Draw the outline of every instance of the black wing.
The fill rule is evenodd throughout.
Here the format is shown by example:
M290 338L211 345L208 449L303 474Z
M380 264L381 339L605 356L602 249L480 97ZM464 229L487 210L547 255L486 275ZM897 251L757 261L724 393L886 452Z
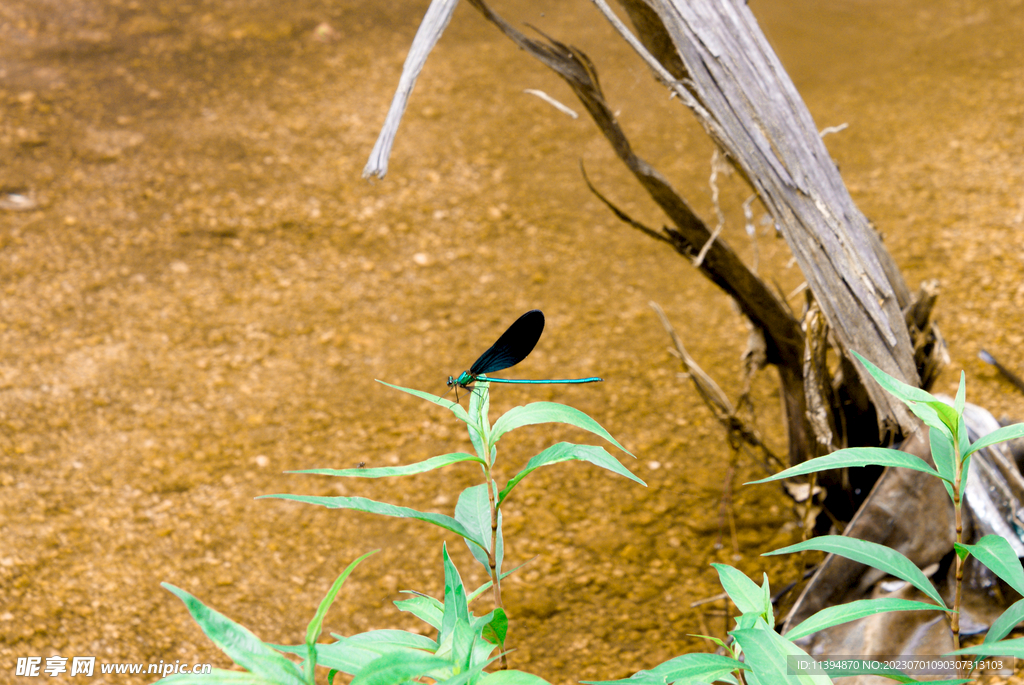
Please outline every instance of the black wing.
M470 369L470 373L475 375L489 373L509 368L519 363L532 352L542 333L545 321L543 313L539 310L531 310L520 317L501 335L497 341L476 360Z

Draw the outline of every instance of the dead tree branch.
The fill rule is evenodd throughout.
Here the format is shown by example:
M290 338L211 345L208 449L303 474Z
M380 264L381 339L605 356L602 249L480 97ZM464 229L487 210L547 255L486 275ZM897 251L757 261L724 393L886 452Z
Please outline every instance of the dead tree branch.
M506 22L482 0L469 0L484 16L516 44L561 76L573 90L616 153L674 224L662 230L675 250L692 261L711 240L712 232L664 177L635 153L605 99L593 63L583 52L548 37L542 42L529 38ZM767 345L767 361L778 366L787 411L791 462L801 461L812 450L815 438L807 420L803 394L802 366L804 342L800 326L785 303L752 271L746 266L726 241L719 237L713 241L698 268L706 276L734 299L744 315L763 331Z
M653 50L661 56L656 72L663 81L666 71L676 79L671 85L758 193L784 235L842 349L856 349L890 374L916 386L921 383L902 309L912 301L908 287L874 229L853 202L803 102L745 3L715 0L619 0L645 39L639 52L651 64ZM865 375L861 376L881 422L908 432L917 422L904 406L887 395ZM608 14L604 0L592 0ZM667 42L673 46L677 57L669 56Z

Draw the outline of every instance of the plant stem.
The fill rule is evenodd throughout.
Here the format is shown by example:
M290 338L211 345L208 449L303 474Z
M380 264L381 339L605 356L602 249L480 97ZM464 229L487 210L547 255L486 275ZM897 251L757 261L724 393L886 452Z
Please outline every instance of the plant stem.
M959 438L954 431L953 440L954 468L953 499L955 515L956 543L963 545L962 499L961 493L962 477L962 465L960 454ZM953 649L957 651L960 647L960 636L959 613L961 602L964 560L956 553L955 558L956 567L954 604L951 619L951 628L953 635Z
M487 490L491 522L491 540L487 551L489 572L495 609L504 609L501 598L500 575L497 559L499 512L496 496L498 489L493 473L494 464L496 460L496 452L491 442L491 428L488 416L489 400L489 385L482 379L472 391L481 393L471 398L470 407L476 407L477 427L470 426L471 440L475 432L478 439L473 441L478 453L484 464L483 468ZM508 670L505 645L501 643L500 670Z
M496 503L495 494L497 486L488 469L488 481L487 485L491 517L491 542L488 557L495 608L503 608L501 596L500 581L500 571L497 567L496 555L498 536L498 509ZM500 670L508 670L508 664L504 645L499 645L502 650L500 662Z

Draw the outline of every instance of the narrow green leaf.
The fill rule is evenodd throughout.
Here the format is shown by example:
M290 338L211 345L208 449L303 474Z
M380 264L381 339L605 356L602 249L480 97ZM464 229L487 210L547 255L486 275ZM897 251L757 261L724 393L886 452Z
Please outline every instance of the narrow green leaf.
M507 635L508 627L508 620L506 612L500 606L492 612L492 617L487 623L481 635L490 642L501 647L503 646Z
M751 612L749 613L743 613L736 617L736 628L741 629L746 629L756 627L759 620L764 622L764 617L758 613Z
M958 415L962 415L966 403L965 398L966 389L965 388L966 378L965 373L962 369L961 373L959 385L954 401L953 408Z
M318 664L323 667L346 674L354 675L366 668L382 655L379 652L339 642L318 646Z
M949 433L952 437L952 432L939 416L932 403L942 404L934 396L922 389L907 384L887 374L855 351L850 352L861 362L869 373L882 388L905 403L912 412L916 415L928 426Z
M723 640L717 637L699 634L688 634L688 636L693 637L712 642L714 644L721 650L726 652L731 656L733 656L731 649Z
M998 535L986 535L973 545L961 545L997 576L1009 585L1019 594L1024 595L1024 569L1009 542L1004 538Z
M445 579L444 602L444 613L438 638L439 644L444 642L447 637L452 634L458 622L469 623L468 600L460 574L449 556L445 542L442 549L442 553Z
M486 565L486 554L490 551L491 529L491 521L490 506L487 492L488 484L482 484L465 489L460 495L455 508L455 519L462 524L471 536L486 543L483 548L476 548L475 554L484 554L484 561Z
M831 681L827 676L801 672L789 662L789 657L811 660L809 656L796 645L775 633L762 619L758 618L753 628L732 630L730 634L743 651L744 660L755 677L748 677L748 682L766 685L830 685Z
M766 556L790 553L808 550L819 550L845 557L884 571L911 584L936 602L943 609L947 609L941 597L930 581L915 564L898 552L881 544L849 537L829 535L815 538L764 554Z
M238 664L256 676L264 678L280 685L305 685L302 672L296 664L265 644L249 630L218 612L206 606L198 599L186 591L165 582L161 586L174 594L183 602L195 621L216 646Z
M951 436L959 436L958 425L960 421L960 416L953 407L939 400L935 400L927 403L936 413L942 423L948 431Z
M494 423L491 435L491 444L496 443L505 433L520 427L545 423L565 423L585 430L603 438L631 456L635 456L627 450L593 419L586 414L572 407L558 403L546 402L536 402L523 406L515 407L507 412Z
M449 658L455 668L453 673L458 674L464 672L471 665L475 638L476 636L470 624L468 618L456 617L451 633L451 648ZM446 610L446 617L453 612ZM493 646L488 645L489 650Z
M469 405L469 414L472 416L479 416L486 417L489 412L489 383L485 375L480 375L475 383L471 393Z
M763 572L763 581L761 586L762 594L762 605L763 609L761 614L765 619L768 625L773 626L775 625L774 607L771 600L771 594L769 580L767 574Z
M347 509L393 517L414 519L428 522L455 533L486 550L486 544L483 540L475 539L464 526L453 518L445 515L431 512L422 512L409 508L379 502L365 498L337 496L335 497L276 494L257 497L257 499L265 499L274 498L300 502L322 506L329 508Z
M949 497L952 502L954 497L952 484L955 480L955 456L953 452L953 443L951 438L938 430L929 430L929 439L931 455ZM961 493L964 484L961 477Z
M1018 423L1012 425L1003 427L992 432L987 435L982 437L970 446L964 455L966 457L981 449L998 443L1017 438L1024 437L1024 423Z
M963 414L960 414L958 418L959 454L962 462L966 462L969 457L970 439Z
M750 684L773 685L781 681L770 674L776 669L783 670L786 678L793 678L802 685L831 685L831 681L827 676L807 672L799 667L801 661L814 660L804 650L775 632L760 616L756 616L753 627L744 631L746 635L737 637L736 642L742 648L745 660L751 668L754 678L749 679ZM730 635L736 637L734 630Z
M639 685L668 685L668 681L663 676L653 676L645 671L640 671L625 679L609 681L579 681L586 685L610 685L614 683L618 684ZM695 681L701 685L706 685L706 681ZM688 681L681 681L682 684L689 685Z
M437 599L409 591L402 591L403 593L416 595L412 598L407 600L396 600L392 603L401 611L411 613L430 625L436 630L440 631L444 613L442 603Z
M395 385L376 379L380 383L391 388L407 393L448 409L459 419L467 423L472 423L466 411L457 403L429 393L414 389Z
M837 468L858 467L873 465L901 467L915 470L939 477L939 473L922 459L914 455L897 450L877 447L857 447L839 450L823 456L812 459L785 470L770 477L748 483L746 484L758 484Z
M479 681L480 685L550 685L550 683L539 676L526 672L515 670L502 670L492 673L484 673Z
M963 648L959 650L947 652L946 655L976 655L1013 657L1017 659L1024 659L1024 638L1013 639L981 644Z
M380 657L372 662L359 672L351 682L351 685L398 685L422 676L430 677L450 668L450 663L442 658L430 655L417 656L401 653L390 653Z
M952 434L935 410L929 405L922 403L907 403L908 408L931 429L937 430L951 438Z
M646 486L644 482L629 471L616 459L602 447L587 445L580 445L564 442L559 442L531 458L525 467L511 480L499 494L499 506L503 503L513 488L530 473L540 467L565 461L576 460L588 462Z
M435 642L425 636L419 636L427 645L415 646L396 640L392 643L371 641L360 641L358 635L351 638L338 635L332 635L337 642L317 644L317 662L320 666L352 675L358 673L382 655L391 653L400 652L416 657L432 653L437 647Z
M1016 602L1001 614L992 624L989 629L983 642L986 643L992 643L1000 640L1010 633L1014 628L1024 620L1024 598Z
M721 585L742 614L760 614L764 613L763 598L763 589L755 583L739 570L726 564L714 563L712 565L718 573Z
M355 644L384 653L395 648L403 648L433 651L437 646L435 640L424 635L395 629L378 629L364 632L346 638L350 644Z
M815 677L795 669L790 673L785 660L785 654L778 652L767 634L762 631L754 629L739 629L730 633L742 651L744 660L752 672L745 680L756 685L803 685L814 680L808 680ZM832 681L822 680L823 683Z
M355 568L364 560L379 550L374 550L363 555L351 562L336 580L320 604L317 611L307 627L306 641L309 667L306 671L307 678L311 680L312 668L316 662L316 641L320 634L324 617L332 604L345 581Z
M482 464L485 463L478 456L465 453L452 453L444 455L436 456L423 461L408 465L389 467L334 469L308 469L285 472L292 474L309 474L342 477L375 478L412 475L432 471L456 463L470 461Z
M492 581L487 581L475 590L468 594L468 600L471 602L483 593L490 589L492 585ZM529 560L499 575L502 580L531 562Z
M883 389L904 402L927 403L937 401L935 396L920 388L910 385L891 376L879 368L855 351L850 350L853 355L860 361L869 373Z
M941 610L944 608L924 602L895 598L872 599L858 600L824 609L816 613L788 631L784 636L788 639L794 641L830 627L880 613L899 611Z
M728 674L740 670L750 671L749 666L737 660L716 654L692 653L673 658L648 670L642 670L626 679L607 681L580 681L592 685L609 685L613 683L626 683L633 685L648 683L678 683L682 684L703 682L708 683L714 682Z
M466 489L460 495L455 510L455 519L464 525L467 531L475 538L485 541L487 548L483 549L466 541L472 554L489 574L491 570L489 556L492 534L490 504L487 492L488 484L481 484ZM498 538L501 543L501 513L499 509L498 514ZM499 557L503 554L503 543L498 546ZM497 566L500 570L501 559L496 559Z
M473 643L473 647L468 669L469 671L480 670L487 664L492 662L500 657L500 653L492 657L491 655L500 647L492 641L484 638L482 632L487 629L487 623L476 626L480 629L474 634Z

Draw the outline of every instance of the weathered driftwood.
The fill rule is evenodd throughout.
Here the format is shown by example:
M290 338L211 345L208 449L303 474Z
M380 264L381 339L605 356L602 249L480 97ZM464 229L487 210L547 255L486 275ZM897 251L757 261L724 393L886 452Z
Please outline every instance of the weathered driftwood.
M913 298L877 234L853 203L803 103L744 3L733 0L619 0L640 35L636 39L603 0L592 0L650 66L660 80L691 109L734 166L755 189L792 249L829 330L818 327L810 342L789 307L720 237L712 241L712 232L668 181L633 150L602 94L594 66L583 52L552 39L534 40L512 27L480 0L468 1L512 40L567 81L618 155L674 224L657 231L629 222L694 261L701 272L727 292L765 337L765 360L778 367L788 422L790 461L797 461L846 443L852 431L863 442L866 425L875 415L882 429L907 433L917 422L904 406L887 395L849 359L848 350L855 349L894 376L917 386L932 381L945 358L945 346L930 320L933 291ZM454 0L434 0L414 41L395 101L364 174L384 176L390 145L414 79L454 9ZM834 379L824 362L828 339L842 358Z
M802 364L804 341L800 325L788 307L763 280L745 265L723 238L712 239L712 232L664 176L636 154L604 98L594 66L585 53L550 38L545 42L531 39L510 25L481 0L469 0L483 15L519 46L557 73L572 88L616 153L674 224L659 232L640 226L623 215L598 193L599 197L624 219L654 238L668 243L681 254L693 260L703 251L703 257L696 265L699 270L734 299L743 313L763 332L766 344L766 361L778 367L786 412L790 461L796 462L820 453L807 415L803 387Z
M416 81L429 55L446 28L459 0L432 0L418 30L406 59L401 77L383 126L363 172L363 176L367 178L374 176L382 178L386 175L388 161L397 131Z
M686 3L621 0L642 39L634 39L601 0L594 0L661 78L689 106L763 200L792 249L843 356L855 348L891 374L911 384L922 385L921 370L930 382L944 359L944 347L928 316L934 299L913 300L896 266L867 220L854 205L804 105L745 5L709 2ZM761 280L741 263L726 243L716 240L700 269L738 302L742 311L765 332L769 361L778 365L789 419L791 460L813 455L837 444L832 427L842 424L840 397L824 388L832 379L818 374L807 380L805 341L787 308ZM709 230L668 182L633 151L602 95L594 67L584 53L550 38L546 44L526 37L498 16L481 0L469 1L516 43L558 73L572 87L616 152L676 225L661 232L646 231L689 256L710 238ZM860 411L874 410L886 429L907 432L917 424L908 411L847 362L844 366L847 398ZM821 404L821 393L832 396L828 405Z
M911 303L910 293L897 267L865 217L855 206L803 102L745 3L715 0L620 0L647 45L662 56L658 63L673 77L670 87L680 93L712 137L754 187L786 239L824 315L843 350L855 349L888 373L912 385L921 384L902 310ZM894 421L906 431L917 424L906 408L865 378L865 384L880 418Z

